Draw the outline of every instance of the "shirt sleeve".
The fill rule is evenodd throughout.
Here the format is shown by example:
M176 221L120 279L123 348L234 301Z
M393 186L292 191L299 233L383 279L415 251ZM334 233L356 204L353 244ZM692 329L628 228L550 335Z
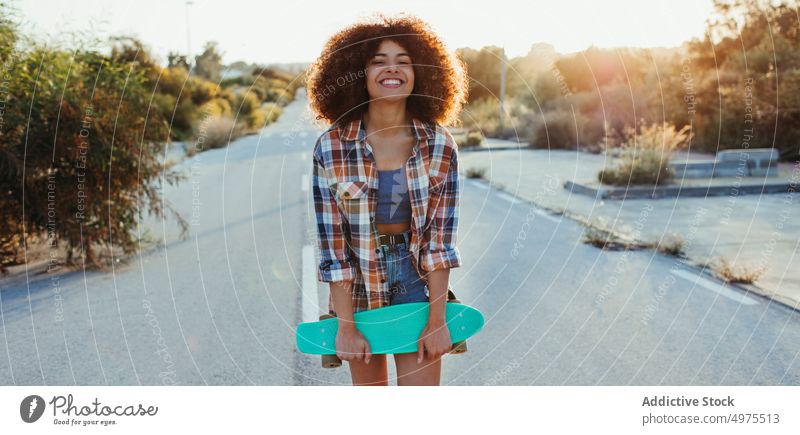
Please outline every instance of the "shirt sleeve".
M453 143L452 148L451 160L448 171L442 185L441 197L434 213L431 223L426 232L421 249L421 269L425 271L431 271L462 266L460 253L456 246L459 215L459 207L461 184L459 177L457 148ZM448 140L452 140L452 137L448 135Z
M348 246L348 239L345 235L344 222L329 183L328 172L321 162L318 153L318 147L315 147L313 162L312 186L316 219L317 237L319 256L319 264L317 270L318 281L325 282L352 281L355 276L355 264L351 255L351 251Z

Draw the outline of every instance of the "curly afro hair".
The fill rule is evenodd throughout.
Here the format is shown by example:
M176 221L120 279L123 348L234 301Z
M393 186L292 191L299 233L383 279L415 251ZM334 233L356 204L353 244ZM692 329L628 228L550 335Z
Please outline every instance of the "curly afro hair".
M411 56L415 78L414 88L407 101L407 110L422 121L454 126L467 95L468 83L463 62L449 53L441 40L424 21L416 17L404 15L388 17L378 13L370 19L356 23L338 32L330 38L318 59L310 66L307 83L311 109L317 114L317 119L323 119L331 123L344 123L361 117L367 110L370 98L366 86L366 68L368 60L376 53L381 42L388 39L400 44Z

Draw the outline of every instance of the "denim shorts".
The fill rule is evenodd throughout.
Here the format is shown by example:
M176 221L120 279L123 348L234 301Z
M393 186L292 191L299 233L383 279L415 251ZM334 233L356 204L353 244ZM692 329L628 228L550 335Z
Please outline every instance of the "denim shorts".
M387 270L387 280L389 284L390 305L394 305L415 302L429 302L429 290L426 283L421 277L415 268L412 262L412 254L409 248L409 243L411 235L411 230L404 233L405 237L405 241L394 245L383 245L380 247L383 252L383 260Z

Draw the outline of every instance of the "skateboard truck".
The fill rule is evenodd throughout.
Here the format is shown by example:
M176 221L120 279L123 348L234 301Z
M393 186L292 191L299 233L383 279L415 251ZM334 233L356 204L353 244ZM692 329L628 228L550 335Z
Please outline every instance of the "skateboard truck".
M341 359L335 354L323 354L321 357L322 368L336 368L342 365ZM452 343L450 354L459 354L467 352L467 345L466 340ZM452 291L448 290L448 303L461 303L461 301L455 297ZM320 321L334 317L336 317L329 314L324 314L319 317Z
M341 366L342 362L336 354L321 354L322 366L324 368L336 368ZM334 317L336 317L329 314L324 314L319 317L320 321Z

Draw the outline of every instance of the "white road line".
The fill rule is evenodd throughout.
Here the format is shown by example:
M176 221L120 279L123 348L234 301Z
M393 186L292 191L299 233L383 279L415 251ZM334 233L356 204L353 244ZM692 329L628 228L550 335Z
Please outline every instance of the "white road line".
M684 270L678 270L676 271L672 271L672 273L712 291L736 302L746 305L754 305L758 303L757 301L745 295L722 286L710 280Z
M544 212L540 210L534 210L534 213L542 217L555 223L560 223L561 221L561 216L558 217L550 215L549 213Z
M314 248L312 245L305 245L302 249L302 322L313 322L319 320L318 293L316 271L316 262Z
M309 182L310 179L308 174L303 174L301 178L301 188L302 192L308 192Z
M500 197L512 203L513 204L515 204L519 202L516 198L510 195L503 192L499 192L498 195Z
M488 189L488 185L487 187L486 184L482 182L474 180L471 180L470 183L471 184L476 187L486 190Z

